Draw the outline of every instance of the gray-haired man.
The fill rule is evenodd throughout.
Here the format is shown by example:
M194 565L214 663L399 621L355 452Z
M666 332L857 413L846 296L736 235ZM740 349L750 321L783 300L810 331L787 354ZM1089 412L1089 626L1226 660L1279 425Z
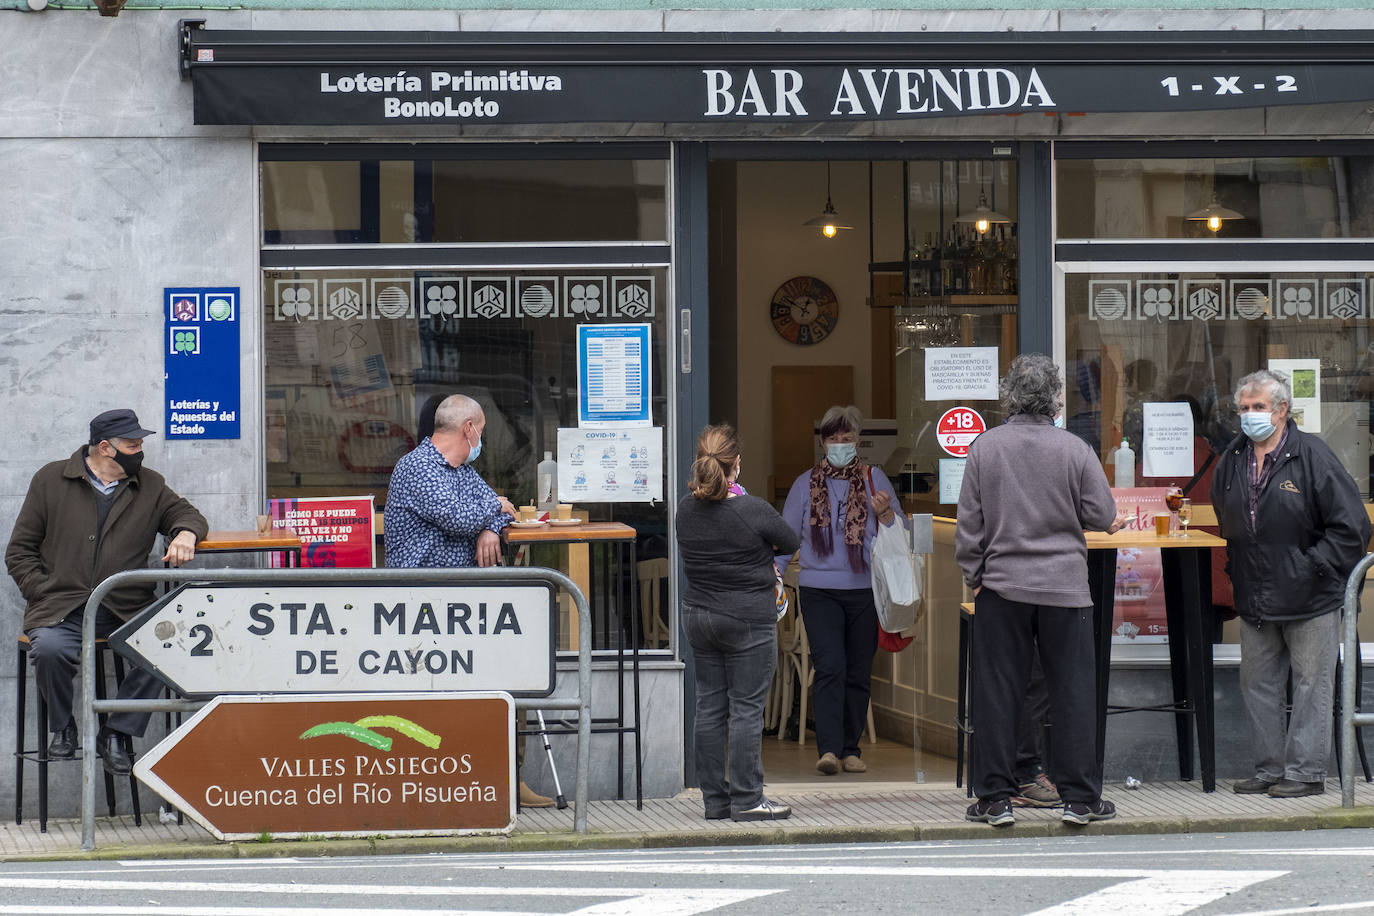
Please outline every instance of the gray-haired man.
M1364 553L1372 530L1354 481L1329 447L1318 437L1300 431L1291 416L1292 393L1286 378L1262 369L1241 379L1235 395L1243 432L1222 452L1210 493L1228 553L1227 571L1233 583L1236 609L1242 619L1240 685L1256 757L1255 776L1233 785L1236 793L1294 797L1323 793L1331 744L1331 715L1340 610L1347 576ZM1291 674L1292 712L1285 726L1284 699Z

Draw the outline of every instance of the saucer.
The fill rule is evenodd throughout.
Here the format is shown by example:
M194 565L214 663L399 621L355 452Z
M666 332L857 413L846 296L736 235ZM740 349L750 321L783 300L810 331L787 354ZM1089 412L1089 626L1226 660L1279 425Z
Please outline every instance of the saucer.
M585 520L580 518L560 519L552 518L548 520L548 524L558 527L565 527L579 525L583 524Z
M550 522L542 520L528 520L524 521L518 520L513 520L508 527L519 528L532 528L544 526Z

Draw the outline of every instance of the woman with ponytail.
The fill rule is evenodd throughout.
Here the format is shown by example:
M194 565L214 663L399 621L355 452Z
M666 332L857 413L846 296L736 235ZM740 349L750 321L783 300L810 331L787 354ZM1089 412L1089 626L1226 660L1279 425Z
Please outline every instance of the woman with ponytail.
M799 546L798 536L766 501L747 495L735 484L741 467L739 439L730 425L707 426L700 435L687 496L680 503L676 518L676 537L687 586L682 605L682 627L693 652L695 679L695 764L707 818L746 821L781 819L790 816L791 808L764 798L761 750L764 705L776 664L776 603L774 557L793 554Z
M879 525L898 524L896 493L882 469L862 464L856 454L863 418L857 407L830 407L821 420L820 434L824 455L816 465L798 477L789 492L782 515L801 538L799 605L808 638L815 675L813 697L819 773L866 772L859 744L867 719L872 662L878 646L878 619L871 585L870 550Z

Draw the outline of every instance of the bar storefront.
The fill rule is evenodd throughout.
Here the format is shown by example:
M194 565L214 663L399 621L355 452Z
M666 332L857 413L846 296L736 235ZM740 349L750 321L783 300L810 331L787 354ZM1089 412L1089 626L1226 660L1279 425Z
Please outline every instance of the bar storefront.
M1374 143L1367 141L1374 33L1313 33L579 34L229 31L184 24L180 64L192 87L195 125L252 128L258 208L264 496L372 495L382 506L392 463L415 443L419 409L431 395L464 391L487 409L482 474L517 505L535 498L536 467L547 451L563 467L568 431L580 428L579 326L647 327L650 448L661 452L661 473L633 497L576 502L590 519L632 526L638 563L600 583L617 600L595 628L599 686L614 700L617 649L638 638L645 795L670 795L691 781L685 647L677 634L673 514L702 424L726 420L742 430L746 489L777 501L815 458L813 424L831 403L856 403L872 425L862 446L896 483L907 511L934 515L926 612L914 644L874 665L874 717L881 736L952 755L955 739L959 606L966 598L952 555L958 460L941 445L941 419L952 407L972 407L988 427L1003 421L995 395L940 391L939 361L985 358L993 377L1019 352L1048 351L1066 372L1065 425L1095 448L1118 487L1185 486L1239 428L1231 395L1240 376L1266 366L1292 374L1305 428L1325 438L1369 500L1374 332ZM1115 589L1112 698L1139 707L1167 699L1169 653L1157 551L1119 552ZM1218 776L1242 775L1249 764L1233 676L1238 643L1223 575L1213 573ZM1166 717L1121 716L1108 726L1106 774L1176 779ZM1189 448L1171 463L1156 451L1161 404L1188 418ZM1205 490L1194 492L1195 524L1208 524ZM533 563L576 563L575 554L533 554ZM593 789L614 792L613 765Z

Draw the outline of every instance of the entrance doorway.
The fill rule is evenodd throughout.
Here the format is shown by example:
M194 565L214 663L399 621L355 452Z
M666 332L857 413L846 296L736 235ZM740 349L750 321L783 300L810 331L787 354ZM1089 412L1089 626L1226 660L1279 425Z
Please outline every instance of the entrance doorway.
M889 474L907 512L943 516L935 537L952 545L954 504L941 500L940 478L956 471L935 439L939 416L954 405L975 406L989 426L1002 422L998 401L927 400L927 354L932 348L991 348L1000 372L1017 355L1019 270L1017 161L992 157L984 144L981 157L913 159L909 145L883 159L713 159L708 172L710 227L710 419L733 422L740 431L744 453L741 484L781 507L792 484L818 459L813 426L831 404L856 404L867 421L859 455ZM880 738L953 756L958 618L927 614L916 642L898 654L880 651L873 672L873 710ZM927 588L934 607L958 608L963 587L953 562L940 562ZM821 228L827 221L837 228L828 235Z

